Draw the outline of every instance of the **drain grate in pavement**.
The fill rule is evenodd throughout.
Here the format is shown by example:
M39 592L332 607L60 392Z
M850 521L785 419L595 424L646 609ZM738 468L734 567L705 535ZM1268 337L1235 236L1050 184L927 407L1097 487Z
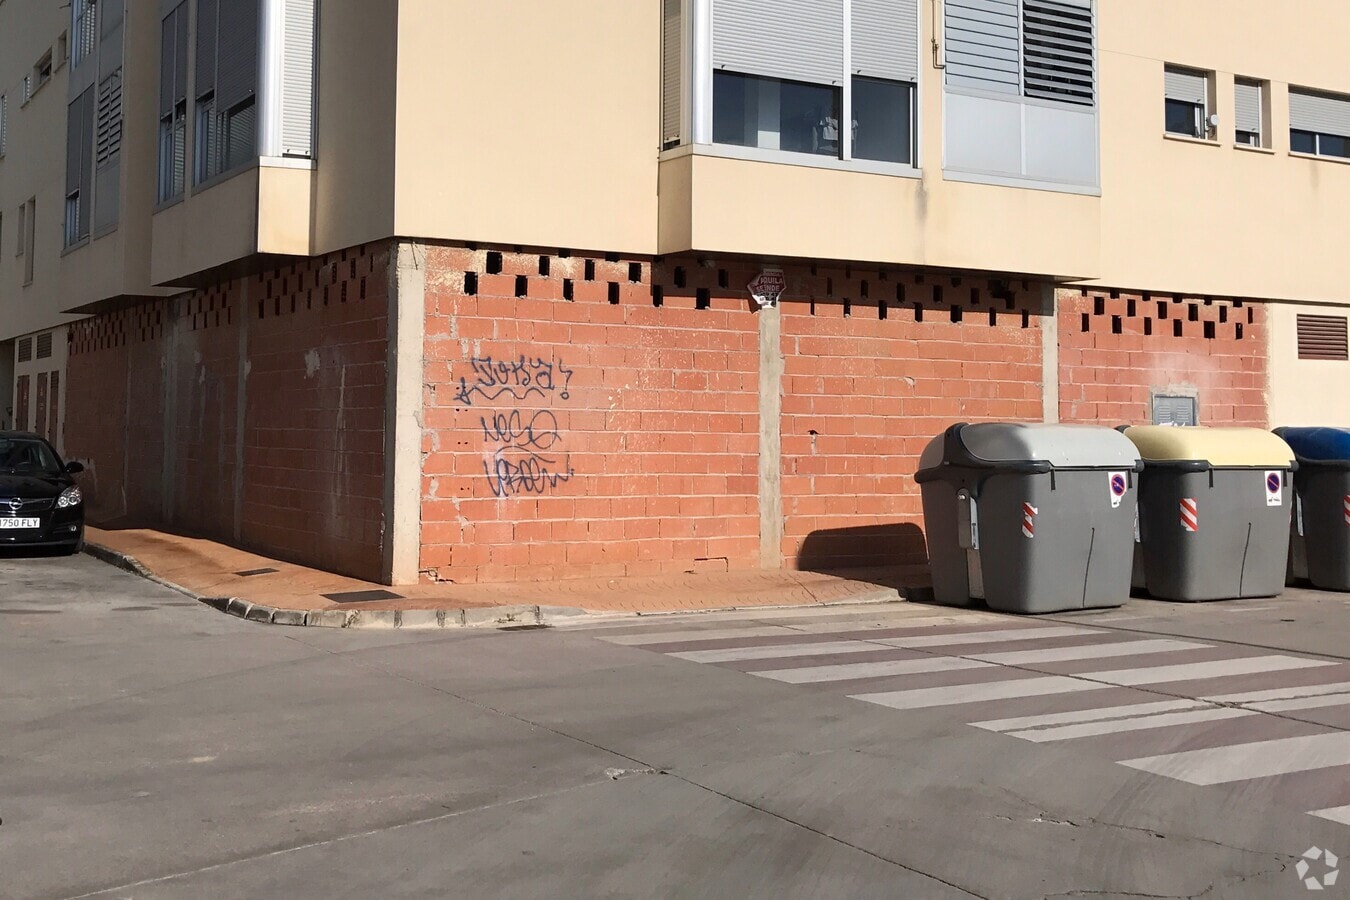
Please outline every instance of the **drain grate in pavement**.
M364 591L343 592L323 595L323 597L336 603L351 603L406 599L401 595L382 590L368 590Z
M274 568L259 568L256 569L240 571L233 573L237 576L242 577L249 577L267 574L273 574L280 571Z

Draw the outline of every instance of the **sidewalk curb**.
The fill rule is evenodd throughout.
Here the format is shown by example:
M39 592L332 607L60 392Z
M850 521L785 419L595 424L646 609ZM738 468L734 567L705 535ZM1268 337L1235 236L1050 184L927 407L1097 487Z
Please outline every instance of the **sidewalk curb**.
M502 629L552 627L644 618L706 615L716 613L838 607L903 602L911 598L901 589L883 588L866 591L844 599L804 604L729 606L705 609L658 612L593 611L572 607L537 605L517 605L494 607L420 609L416 610L347 610L341 609L301 610L269 607L239 598L203 596L152 573L134 557L98 544L86 542L84 552L95 559L179 593L223 613L255 623L280 626L420 630L456 628L495 628Z

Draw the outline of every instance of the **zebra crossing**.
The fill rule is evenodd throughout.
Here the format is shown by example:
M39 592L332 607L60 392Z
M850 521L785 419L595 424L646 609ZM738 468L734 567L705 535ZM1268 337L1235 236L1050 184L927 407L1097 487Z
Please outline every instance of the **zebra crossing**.
M853 620L718 623L722 628L597 634L601 640L690 662L734 669L755 678L840 694L852 700L911 714L947 713L973 728L1034 744L1072 746L1102 755L1127 768L1193 785L1235 785L1288 798L1316 817L1350 826L1350 663L1188 639L1135 634L1094 627L1026 622L1010 625L1006 618L974 615L968 620L946 615L862 625Z

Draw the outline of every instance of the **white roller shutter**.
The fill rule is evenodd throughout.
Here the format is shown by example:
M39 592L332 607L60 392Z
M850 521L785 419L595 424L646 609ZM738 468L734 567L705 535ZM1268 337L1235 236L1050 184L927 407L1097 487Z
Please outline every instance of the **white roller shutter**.
M1165 71L1165 95L1167 99L1203 105L1208 103L1207 77L1202 73L1168 67Z
M853 72L863 76L896 81L916 82L918 73L918 3L914 0L852 0L851 23L851 64Z
M315 41L315 0L285 0L284 46L281 122L282 154L287 156L310 157L312 152L313 97Z
M844 73L844 0L713 0L713 68L780 79L821 84L840 84Z
M1260 84L1238 81L1235 85L1235 130L1259 134L1261 130L1261 111L1262 89Z
M662 147L678 145L682 140L682 80L684 49L682 0L663 0L662 69Z
M1292 129L1350 138L1350 98L1302 90L1291 89L1289 94L1290 104L1290 124Z

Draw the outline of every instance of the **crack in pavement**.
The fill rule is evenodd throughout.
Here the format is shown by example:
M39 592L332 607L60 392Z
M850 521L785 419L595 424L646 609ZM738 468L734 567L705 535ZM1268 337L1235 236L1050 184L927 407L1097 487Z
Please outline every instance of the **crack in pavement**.
M449 811L443 814L418 818L377 828L240 856L198 868L150 878L80 894L67 896L64 900L88 900L132 889L167 883L196 875L215 871L241 864L280 857L303 851L452 819L463 816L502 808L542 799L548 799L607 784L610 778L590 781L564 788L460 810L452 810L443 804L436 804Z
M979 900L989 900L986 896L972 890L878 853L802 822L757 805L747 800L727 794L682 775L653 767L648 763L621 752L559 729L495 707L378 665L350 658L344 652L324 650L349 664L385 675L445 695L483 711L527 726L631 762L638 770L663 774L698 790L706 792L865 855L884 863L944 885Z

